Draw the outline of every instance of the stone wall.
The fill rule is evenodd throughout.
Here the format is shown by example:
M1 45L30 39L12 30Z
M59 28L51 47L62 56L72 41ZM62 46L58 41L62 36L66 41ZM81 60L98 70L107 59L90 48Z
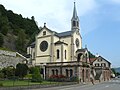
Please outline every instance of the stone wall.
M0 68L9 67L7 66L12 66L17 67L15 66L19 63L23 63L25 60L26 59L22 57L17 55L16 52L12 52L8 51L0 50Z
M3 55L16 57L16 52L6 51L4 50L0 50L0 55Z

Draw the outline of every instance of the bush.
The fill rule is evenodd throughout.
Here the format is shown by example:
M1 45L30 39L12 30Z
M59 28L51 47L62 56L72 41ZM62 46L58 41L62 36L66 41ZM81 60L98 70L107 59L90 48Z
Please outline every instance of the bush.
M66 76L62 75L52 75L47 79L50 81L65 81L66 80Z
M32 80L30 81L35 82L40 82L40 84L43 80L40 74L39 68L37 67L36 67L33 69Z
M15 74L15 68L11 66L7 66L9 67L6 67L1 70L1 75L3 73L4 78L3 76L3 78L11 79L11 76L12 78Z
M0 83L0 87L4 86L3 85L3 83Z
M77 76L72 76L74 77L70 77L70 81L74 82L78 82L79 80Z
M4 73L0 72L0 79L3 79L4 77Z
M28 66L25 64L18 63L16 66L15 75L19 77L20 78L22 78L26 76L28 71Z

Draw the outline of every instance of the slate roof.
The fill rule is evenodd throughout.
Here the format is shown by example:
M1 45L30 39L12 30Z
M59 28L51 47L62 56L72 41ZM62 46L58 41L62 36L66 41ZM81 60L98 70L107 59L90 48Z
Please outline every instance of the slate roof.
M63 44L68 45L68 44L61 41L57 41L55 44L55 45L59 44Z
M64 37L71 36L73 32L74 31L67 31L65 32L57 33L55 34L59 37Z
M86 48L82 49L79 49L75 52L85 52L86 50Z
M98 58L91 58L89 59L90 63L92 63Z
M36 47L35 46L35 42L31 43L29 46L32 48Z

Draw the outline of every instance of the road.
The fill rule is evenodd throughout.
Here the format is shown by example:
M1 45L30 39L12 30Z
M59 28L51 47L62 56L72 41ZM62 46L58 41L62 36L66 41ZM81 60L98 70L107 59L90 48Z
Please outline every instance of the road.
M80 86L79 84L75 85L64 86L56 87L45 88L35 89L29 89L32 90L120 90L120 79L115 79L113 80L112 80L108 82L101 83L93 85L92 84L86 85L84 85Z

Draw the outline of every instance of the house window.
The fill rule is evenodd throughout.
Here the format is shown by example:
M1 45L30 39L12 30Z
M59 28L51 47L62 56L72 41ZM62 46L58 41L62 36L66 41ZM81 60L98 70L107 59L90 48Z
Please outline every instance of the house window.
M43 36L46 35L46 31L43 31Z
M98 63L98 68L100 66Z
M57 59L59 59L59 50L57 48Z
M99 67L100 66L99 63L97 63L94 65Z
M65 60L66 58L66 49L65 51Z
M104 67L106 67L106 64L104 62Z
M102 63L102 67L106 67L106 64L104 63Z
M103 59L98 59L98 62L101 62L102 60Z
M95 65L96 67L96 64Z

